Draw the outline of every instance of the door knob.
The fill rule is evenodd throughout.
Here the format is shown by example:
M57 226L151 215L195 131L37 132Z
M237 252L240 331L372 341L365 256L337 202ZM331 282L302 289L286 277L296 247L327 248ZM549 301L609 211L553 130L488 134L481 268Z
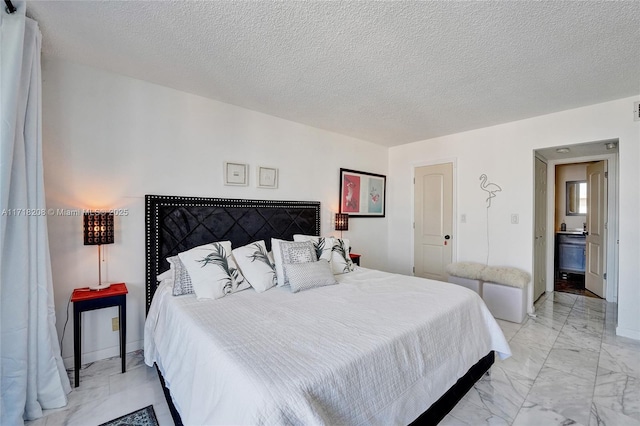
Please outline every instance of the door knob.
M445 235L444 238L445 240L449 240L451 238L450 235Z

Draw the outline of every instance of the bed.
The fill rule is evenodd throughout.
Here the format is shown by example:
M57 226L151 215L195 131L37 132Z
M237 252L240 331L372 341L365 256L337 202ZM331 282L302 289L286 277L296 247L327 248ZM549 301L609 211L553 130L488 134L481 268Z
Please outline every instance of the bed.
M509 356L509 347L497 323L475 292L455 285L361 268L335 276L339 284L293 293L283 286L259 293L250 288L215 300L198 300L192 295L173 297L169 283L156 281L158 275L169 268L166 258L207 242L229 240L237 247L258 240L269 242L272 237L290 241L295 234L320 235L320 202L261 201L147 195L146 199L147 287L147 320L145 324L145 363L157 366L176 424L382 424L437 424L492 364L495 352L502 357Z

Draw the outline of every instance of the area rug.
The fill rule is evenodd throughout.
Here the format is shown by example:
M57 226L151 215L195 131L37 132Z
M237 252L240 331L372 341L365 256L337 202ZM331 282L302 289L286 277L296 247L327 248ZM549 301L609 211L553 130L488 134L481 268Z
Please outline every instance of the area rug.
M152 404L146 407L104 423L98 426L159 426Z

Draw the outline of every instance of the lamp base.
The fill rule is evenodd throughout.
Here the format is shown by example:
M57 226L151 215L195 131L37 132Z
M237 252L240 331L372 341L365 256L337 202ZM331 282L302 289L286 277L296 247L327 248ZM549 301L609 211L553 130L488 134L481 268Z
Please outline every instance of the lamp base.
M111 284L109 283L101 283L103 284L93 285L89 286L89 289L92 290L104 290L109 288Z

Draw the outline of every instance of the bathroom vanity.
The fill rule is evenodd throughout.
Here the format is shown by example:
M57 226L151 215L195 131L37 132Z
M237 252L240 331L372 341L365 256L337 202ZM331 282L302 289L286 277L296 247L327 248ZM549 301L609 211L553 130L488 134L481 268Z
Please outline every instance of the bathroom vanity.
M560 231L556 233L556 246L555 255L556 270L559 275L570 273L575 274L585 274L586 258L586 235L581 231Z

